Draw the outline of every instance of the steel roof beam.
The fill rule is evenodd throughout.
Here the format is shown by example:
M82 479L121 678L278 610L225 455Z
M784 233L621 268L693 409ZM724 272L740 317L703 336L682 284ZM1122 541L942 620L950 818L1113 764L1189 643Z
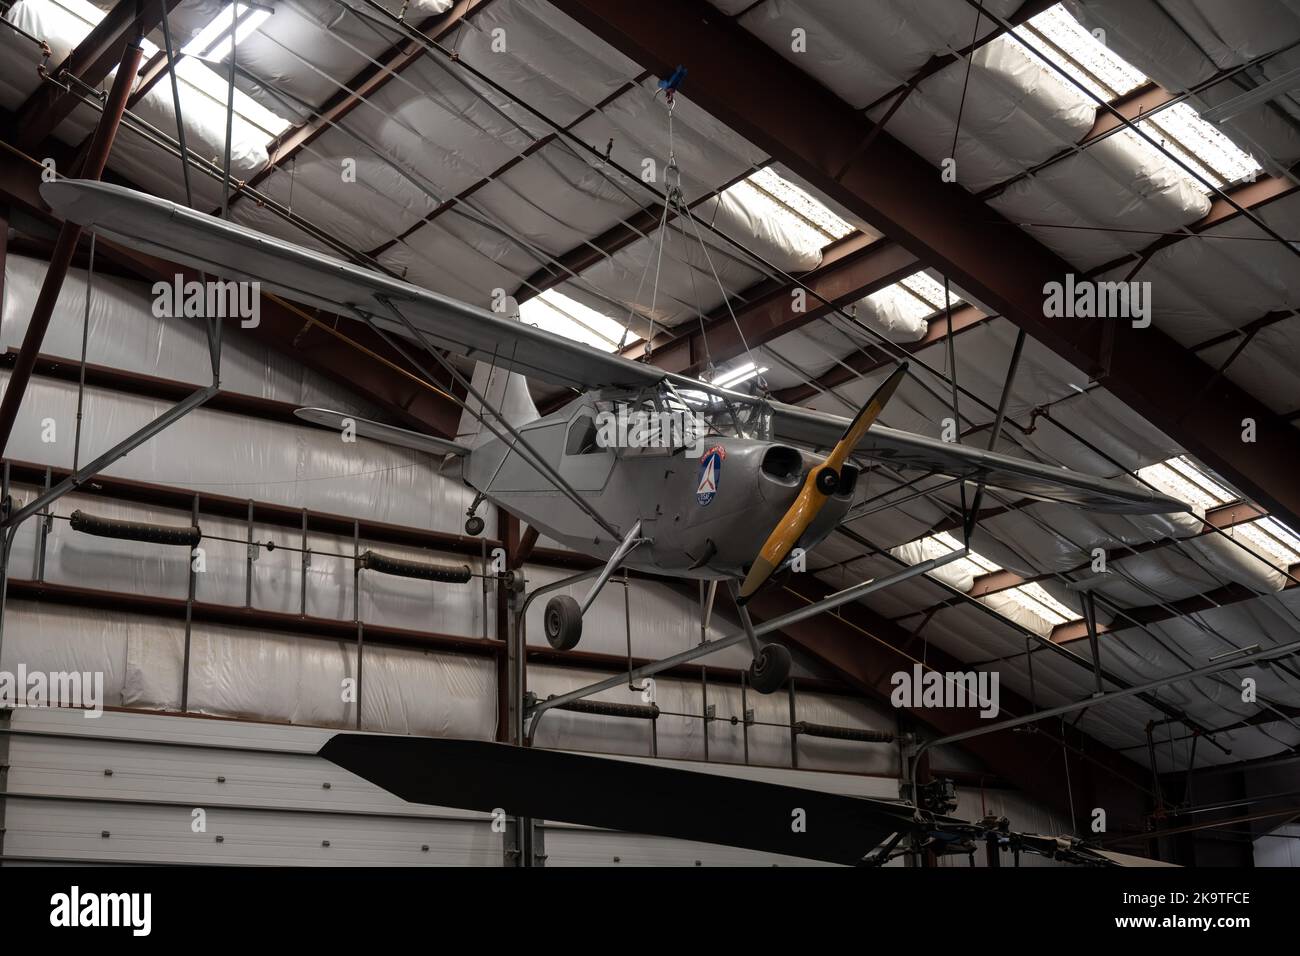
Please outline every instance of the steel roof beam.
M1122 616L1117 615L1112 624L1098 624L1098 634L1118 632L1133 627L1153 624L1230 605L1237 604L1261 597L1256 591L1234 582L1201 594L1163 604L1124 608ZM1049 634L1052 643L1063 644L1086 638L1087 632L1083 620L1059 625ZM1300 563L1288 568L1289 578L1282 590L1298 586L1296 580L1300 575Z
M260 325L255 329L242 331L326 377L373 400L399 423L446 437L454 435L461 414L457 406L417 383L414 375L394 374L394 365L406 371L405 361L369 330L351 322L346 336L370 350L371 355L362 354L336 337L313 326L309 313L264 294L260 306ZM0 151L0 200L44 222L58 224L39 195L41 166L28 163L7 151ZM99 238L96 254L117 263L136 275L151 281L163 278L170 282L177 273L189 279L200 279L196 271ZM323 314L316 317L322 324L332 325L337 317Z
M709 314L702 331L697 323L686 323L656 341L649 361L666 371L688 374L700 372L709 358L717 364L744 353L746 344L752 349L828 315L836 307L843 307L922 269L915 256L891 241L858 234L829 250L822 264L801 278L801 282L817 294L795 297L791 286L766 282L745 293L751 298L746 304L733 304L735 321L725 305ZM645 354L645 343L638 343L623 352L628 358L639 359ZM819 302L817 295L834 304L830 307Z
M1288 522L1300 525L1300 483L1295 482L1293 463L1300 458L1300 435L1241 387L1220 379L1191 402L1198 386L1212 379L1214 371L1157 328L1136 329L1126 321L1051 318L1044 314L1044 286L1079 271L959 185L942 181L939 171L885 132L878 133L869 149L855 155L855 147L872 129L870 122L797 67L702 2L666 0L652 6L610 0L552 0L556 6L617 49L660 76L685 63L691 70L683 95L936 268L980 302L1003 315L1107 389L1246 494ZM1256 441L1242 442L1243 420L1254 420Z
M41 84L17 110L18 146L27 151L40 144L69 116L80 101L75 91L64 89L60 81L64 73L78 78L86 85L97 89L121 59L126 43L133 38L143 37L158 26L164 13L178 5L179 0L120 0L63 61Z
M268 163L247 181L247 186L256 187L284 164L297 155L368 98L373 96L397 75L425 55L426 47L415 40L407 39L398 42L375 58L379 64L369 63L345 84L346 89L337 91L317 111L315 117L283 133L270 144ZM442 40L471 16L490 4L494 0L456 0L447 11L424 20L414 28L436 40ZM244 193L242 188L232 196L232 202Z
M1224 530L1268 516L1266 511L1244 500L1209 510L1205 516L1206 526L1194 535L1177 541L1187 541L1212 533L1214 529ZM1005 568L977 576L968 595L975 598L984 597L1026 585L1052 579L1057 572L1048 572L1025 577ZM1175 539L1163 538L1126 547L1112 559L1118 562L1133 556L1172 547L1175 543ZM897 621L934 612L954 605L954 601L948 600L892 619ZM1092 564L1088 561L1060 573L1071 575L1088 571ZM1031 498L1019 502L1020 508L1039 503Z

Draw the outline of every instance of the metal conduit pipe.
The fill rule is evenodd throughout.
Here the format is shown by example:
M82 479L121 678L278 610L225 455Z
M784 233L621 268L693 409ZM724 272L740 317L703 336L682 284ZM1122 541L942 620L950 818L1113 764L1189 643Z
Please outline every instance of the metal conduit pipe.
M61 227L38 298L0 407L0 455L4 452L65 279L83 230L79 223L65 222ZM80 173L80 178L94 180L101 178L127 103L143 54L138 38L133 38L126 46Z

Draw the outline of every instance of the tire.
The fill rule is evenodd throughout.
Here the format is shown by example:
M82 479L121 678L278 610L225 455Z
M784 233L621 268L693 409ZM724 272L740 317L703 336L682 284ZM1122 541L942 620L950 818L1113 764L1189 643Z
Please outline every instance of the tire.
M481 534L485 527L485 520L478 516L471 516L465 523L465 530L468 535L477 536Z
M751 663L748 673L749 684L757 691L764 694L774 693L784 684L790 673L792 660L790 652L781 644L770 643L763 646L758 657Z
M558 595L550 599L546 606L544 616L544 629L548 642L554 649L562 651L570 650L578 644L582 634L582 616L580 607L575 599L567 595Z

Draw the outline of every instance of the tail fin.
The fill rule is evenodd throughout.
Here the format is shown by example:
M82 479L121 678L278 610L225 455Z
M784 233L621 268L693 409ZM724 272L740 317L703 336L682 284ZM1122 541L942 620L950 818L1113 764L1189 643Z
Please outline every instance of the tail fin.
M494 421L497 413L512 426L518 428L541 417L529 392L525 376L480 362L476 364L472 379L473 390L484 397L489 407L487 415L490 422ZM483 425L477 416L484 411L472 394L466 397L466 408L462 413L456 437L456 441L471 448L479 446L494 436L492 431Z

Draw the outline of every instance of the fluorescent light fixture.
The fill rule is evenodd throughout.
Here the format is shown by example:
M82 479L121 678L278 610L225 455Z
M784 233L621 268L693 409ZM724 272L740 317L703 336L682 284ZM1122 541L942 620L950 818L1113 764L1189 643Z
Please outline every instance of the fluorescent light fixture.
M742 364L720 375L712 383L719 388L730 388L750 380L768 371L767 367L757 367L753 361Z
M521 321L541 329L582 343L607 352L617 351L624 334L623 324L551 288L524 302L519 309ZM638 341L639 337L629 333L627 344Z
M232 14L232 4L226 4L213 18L181 51L185 55L219 62L230 54L232 46L232 20L235 20L234 43L243 43L274 11L270 8L250 3L237 3L237 14Z

